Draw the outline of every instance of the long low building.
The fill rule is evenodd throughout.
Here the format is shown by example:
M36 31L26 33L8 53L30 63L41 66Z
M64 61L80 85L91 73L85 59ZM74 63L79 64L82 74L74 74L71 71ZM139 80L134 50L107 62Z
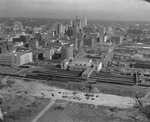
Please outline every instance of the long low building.
M67 59L62 61L61 63L61 67L62 69L66 69L80 71L86 70L88 67L92 67L96 72L99 72L102 68L102 61L100 60L96 60L94 61L91 59L86 58L82 56L78 57L75 57L75 58L71 60L67 60Z
M88 67L82 74L82 78L85 79L89 78L92 73L94 70L94 68Z
M29 62L33 62L33 57L32 52L28 51L23 51L25 52L16 52L10 53L0 54L0 65L16 66L18 66L29 63Z

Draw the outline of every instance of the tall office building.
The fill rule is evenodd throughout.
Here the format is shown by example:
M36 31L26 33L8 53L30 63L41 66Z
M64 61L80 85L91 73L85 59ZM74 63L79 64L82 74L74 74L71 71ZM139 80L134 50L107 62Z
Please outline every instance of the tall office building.
M30 48L32 49L36 49L39 48L39 41L34 39L30 39L28 43Z
M24 43L28 42L30 38L28 35L20 35L20 41Z
M57 22L53 24L53 29L55 30L56 34L59 34L57 35L62 34L64 33L64 27L63 23Z
M78 42L79 44L79 39L75 38L71 38L71 42L73 43L73 48L74 50L78 50L78 46L79 48L78 44L79 46Z
M43 41L42 36L40 33L36 33L34 39L38 41L39 42L39 46L44 46L45 45L45 41Z
M91 33L95 33L94 29L92 28L94 27L88 26L87 27L83 27L83 32L86 34Z
M105 28L104 27L100 27L98 28L99 32L99 34L102 38L103 37L105 32Z
M106 36L108 35L104 35L104 37L102 38L104 38L102 42L105 41L103 42L107 42L108 37Z
M3 53L9 52L8 51L8 45L7 41L1 41L0 44L0 54Z
M112 35L114 34L113 29L112 27L108 27L108 31L107 32Z
M123 36L112 36L111 38L111 42L115 44L115 45L122 44L123 40Z
M64 45L61 49L61 60L69 59L73 58L73 44L66 44L68 45Z
M59 23L58 26L58 34L63 34L64 30L64 27L62 23Z
M73 29L73 36L76 37L78 33L81 33L82 25L81 19L77 18L79 17L77 15L76 18L74 22Z
M82 21L82 27L88 26L87 25L87 18L84 14L84 17Z
M70 26L73 27L73 23L71 19L70 24Z
M35 33L35 40L39 41L39 43L42 39L42 37L40 33Z
M83 46L93 48L95 45L95 40L92 38L84 38L83 42Z
M77 18L79 17L77 15L74 23L75 26L80 28L80 30L82 26L81 19Z

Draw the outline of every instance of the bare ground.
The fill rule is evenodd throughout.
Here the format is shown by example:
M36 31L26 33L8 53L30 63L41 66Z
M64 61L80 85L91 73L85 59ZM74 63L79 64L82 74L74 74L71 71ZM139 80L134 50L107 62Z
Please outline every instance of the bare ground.
M117 108L113 107L106 107L97 105L97 106L82 103L68 102L65 100L56 100L56 104L55 104L37 121L40 122L121 122L136 122L134 121L141 122L149 122L146 117L142 114L141 113L138 108L126 109ZM30 122L34 119L36 115L42 111L45 106L49 103L49 99L45 98L38 97L38 98L30 94L33 94L41 89L41 91L45 90L49 90L46 93L50 92L49 87L48 85L40 85L41 83L31 81L29 82L20 82L19 80L13 81L13 79L12 78L13 84L10 80L10 82L7 87L5 86L0 90L0 94L4 96L5 97L0 99L0 109L1 107L3 113L5 113L4 116L4 121L2 122ZM79 90L80 84L73 84L73 89ZM109 93L110 91L113 86L110 85L106 88L110 87ZM106 86L107 85L104 85L100 87L102 88L103 86L103 90ZM144 88L143 91L141 89L141 92L147 92ZM64 85L63 83L64 87L69 87L69 85ZM134 88L133 90L138 90L138 88ZM126 93L130 94L130 91ZM126 91L129 89L127 87Z
M5 114L4 117L4 121L2 122L31 122L36 115L49 103L49 99L34 98L36 99L31 103L25 105L23 102L24 102L23 98L22 100L18 100L16 97L13 102L12 100L12 103L8 105L4 106L1 106L1 108L3 112L7 112L6 116ZM14 103L15 100L15 105Z
M140 114L141 113L137 110L139 109L122 109L114 108L99 106L96 107L92 105L84 104L70 102L65 105L60 103L53 105L44 115L44 116L40 118L38 122L149 122L149 120L147 118Z

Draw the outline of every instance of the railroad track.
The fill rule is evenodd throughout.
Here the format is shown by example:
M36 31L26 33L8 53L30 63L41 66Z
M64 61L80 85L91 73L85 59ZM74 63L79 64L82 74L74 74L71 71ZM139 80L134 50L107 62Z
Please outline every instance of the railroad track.
M82 77L73 76L75 75L71 76L68 74L64 74L66 75L57 73L56 74L50 73L48 74L47 72L46 74L42 73L43 74L30 73L26 75L12 74L6 74L0 73L0 75L8 76L19 77L25 78L36 79L47 80L51 80L65 82L82 82L87 80L85 79L80 78ZM115 78L107 75L103 76L105 75L97 77L94 78L97 83L102 83L100 82L105 83L117 84L128 85L135 85L135 82L131 79ZM150 87L150 85L144 84L138 84L139 86Z

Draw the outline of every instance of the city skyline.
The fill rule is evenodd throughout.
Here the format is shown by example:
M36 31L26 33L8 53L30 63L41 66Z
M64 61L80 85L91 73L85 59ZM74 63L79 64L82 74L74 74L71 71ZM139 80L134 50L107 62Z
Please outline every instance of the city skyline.
M1 0L0 3L0 16L3 17L23 17L44 18L54 18L71 19L75 17L73 16L79 15L77 16L81 17L85 14L88 18L88 19L117 20L139 20L150 21L150 17L149 13L150 9L150 4L142 0L106 0L108 1L102 0L23 0L10 0L12 1L5 0Z

